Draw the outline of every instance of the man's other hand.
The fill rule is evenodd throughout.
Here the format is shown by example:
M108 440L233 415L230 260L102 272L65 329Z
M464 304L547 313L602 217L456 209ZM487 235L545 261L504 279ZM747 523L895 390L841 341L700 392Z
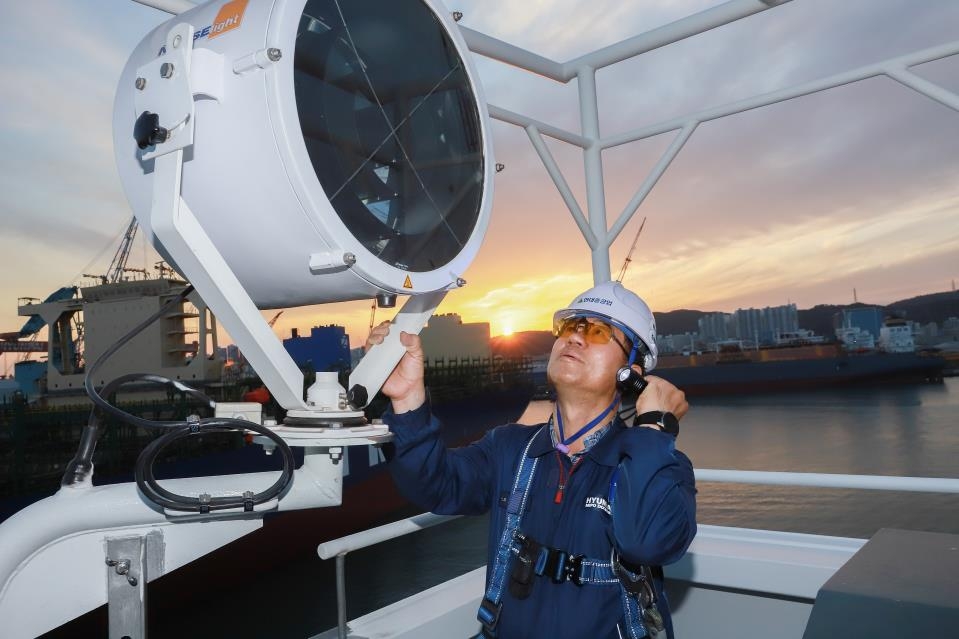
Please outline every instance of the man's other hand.
M680 420L689 410L689 405L685 397L685 393L671 383L660 377L651 375L644 377L649 384L639 396L636 402L636 415L651 411L657 411L670 412Z

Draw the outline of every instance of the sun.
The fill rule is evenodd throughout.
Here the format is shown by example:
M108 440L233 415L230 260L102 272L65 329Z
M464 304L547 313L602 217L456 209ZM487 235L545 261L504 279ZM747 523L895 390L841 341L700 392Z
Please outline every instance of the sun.
M502 334L504 336L511 336L514 332L513 326L510 324L505 324L503 325Z

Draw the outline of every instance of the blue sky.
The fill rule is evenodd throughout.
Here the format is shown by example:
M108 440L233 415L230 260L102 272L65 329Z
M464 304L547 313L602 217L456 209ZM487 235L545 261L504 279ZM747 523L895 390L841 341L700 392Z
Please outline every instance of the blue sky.
M945 290L959 274L959 114L883 77L701 126L610 252L615 274L644 215L649 218L626 281L660 311L683 307L729 311L742 306L848 302L856 286L860 300L882 303L920 293ZM17 297L44 296L61 286L85 282L80 274L104 272L131 213L121 189L112 157L112 104L117 78L129 52L166 15L126 0L39 0L4 3L0 10L0 38L7 63L0 72L0 220L0 332L18 329ZM959 8L955 0L797 0L598 74L602 131L608 134L954 40ZM490 319L494 332L546 327L546 316L591 282L589 252L523 131L497 122L493 127L496 160L508 166L497 178L493 216L486 243L467 275L470 285L446 301L440 311L459 311L467 321ZM464 12L463 24L561 61L720 3L710 0L563 0L547 1L465 0L449 7ZM563 86L484 60L477 61L489 102L574 130L579 128L575 82ZM612 220L672 138L667 135L607 152L607 206ZM333 322L345 324L357 344L364 338L367 302L287 311L277 324L278 332ZM581 203L585 203L581 157L576 150L549 142ZM916 68L922 76L959 92L958 56ZM153 252L138 243L129 263L152 268Z

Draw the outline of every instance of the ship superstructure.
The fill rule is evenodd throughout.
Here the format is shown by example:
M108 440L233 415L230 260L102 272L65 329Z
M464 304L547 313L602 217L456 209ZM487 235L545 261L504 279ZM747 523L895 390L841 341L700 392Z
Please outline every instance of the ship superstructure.
M52 403L77 402L83 391L85 370L113 345L118 337L128 332L179 294L187 286L183 281L166 278L109 282L75 289L74 294L43 302L28 301L17 308L19 315L38 319L49 328L46 366L37 384L24 379L21 387L29 399L42 396ZM102 374L94 383L98 386L122 375L147 371L173 379L185 381L202 387L220 380L223 362L217 350L216 320L199 297L195 295L165 315L116 352L101 368ZM130 397L147 395L149 391L131 389Z

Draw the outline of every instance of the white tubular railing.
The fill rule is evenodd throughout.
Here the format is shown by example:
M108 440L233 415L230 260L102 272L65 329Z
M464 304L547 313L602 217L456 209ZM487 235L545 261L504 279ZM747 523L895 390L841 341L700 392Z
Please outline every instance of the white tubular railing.
M430 513L424 513L409 518L356 533L337 539L319 544L317 550L319 556L323 559L328 559L335 556L344 556L350 552L370 546L460 518L462 515L438 515Z
M698 481L711 482L738 483L829 488L921 492L959 493L959 479L863 475L786 472L722 470L710 469L699 469L694 472Z
M755 484L846 489L943 493L959 494L959 479L814 473L729 470L721 469L696 469L695 476L698 482L710 482ZM460 515L439 515L425 513L419 515L319 544L317 550L319 556L323 559L336 558L337 607L338 615L338 639L348 639L346 612L345 571L345 557L348 553L460 518Z
M336 558L336 585L337 589L338 639L347 639L348 635L346 612L345 567L345 557L349 552L357 550L399 537L459 518L461 515L446 516L425 513L419 515L319 544L317 551L321 559Z

